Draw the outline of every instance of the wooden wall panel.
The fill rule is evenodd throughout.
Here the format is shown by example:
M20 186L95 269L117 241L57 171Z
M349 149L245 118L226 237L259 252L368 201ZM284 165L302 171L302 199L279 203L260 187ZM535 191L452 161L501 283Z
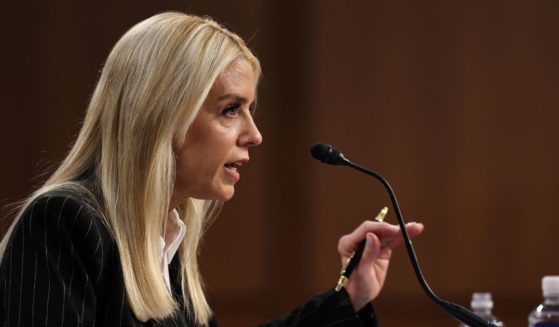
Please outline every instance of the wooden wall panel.
M383 173L396 188L405 217L426 223L426 232L415 243L426 276L438 294L467 305L471 292L479 290L493 291L498 312L509 326L526 325L526 316L540 297L540 277L559 272L559 262L553 257L557 249L557 208L559 138L556 125L559 119L557 90L559 86L557 58L559 48L554 40L557 32L557 3L548 1L472 2L465 3L440 1L415 3L389 2L361 2L350 5L337 1L321 1L317 14L313 95L315 112L312 120L318 138L337 144L352 158ZM354 220L372 216L388 200L379 193L380 185L363 187L366 177L332 167L320 167L315 177L317 189L313 202L331 204L315 206L317 224L327 224L318 244L331 240L342 218ZM403 325L400 313L410 311L419 319L413 325L433 325L440 312L434 311L426 316L418 313L429 309L403 253L398 251L378 307L388 325ZM325 254L317 258L317 266L326 272L335 269L338 264ZM326 276L316 283L322 286L330 277Z
M439 295L467 305L471 291L486 290L494 292L497 312L509 326L524 326L527 313L539 300L541 275L559 273L559 261L555 260L559 181L558 95L559 83L558 2L550 0L480 1L461 2L303 1L134 1L77 3L70 1L10 3L0 29L4 45L0 57L3 63L0 132L0 205L22 199L46 178L42 173L63 158L77 130L101 66L115 41L134 23L162 10L180 10L212 16L246 38L263 63L264 75L260 85L257 121L265 138L262 146L254 150L235 195L208 233L202 252L202 265L211 298L223 326L245 326L279 315L314 293L333 286L339 267L336 245L338 238L389 202L379 184L346 168L325 166L311 159L307 151L314 142L329 142L341 148L351 158L384 174L397 192L406 219L425 222L426 233L414 242L426 276ZM387 286L375 305L383 326L437 326L457 324L429 302L418 287L404 251L395 251Z

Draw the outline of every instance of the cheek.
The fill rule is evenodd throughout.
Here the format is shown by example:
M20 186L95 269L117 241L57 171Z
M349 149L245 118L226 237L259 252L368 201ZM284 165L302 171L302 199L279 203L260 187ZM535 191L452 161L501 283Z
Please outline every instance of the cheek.
M236 130L234 126L229 126L215 122L202 124L201 120L197 120L192 126L182 146L176 153L177 157L176 168L176 175L175 188L193 196L204 197L213 196L209 193L222 192L224 168L224 164L229 161L235 159L236 135Z
M183 147L177 157L176 172L176 180L177 186L189 188L201 188L205 184L211 183L217 172L223 165L223 152L209 137L202 138L197 142L193 142Z

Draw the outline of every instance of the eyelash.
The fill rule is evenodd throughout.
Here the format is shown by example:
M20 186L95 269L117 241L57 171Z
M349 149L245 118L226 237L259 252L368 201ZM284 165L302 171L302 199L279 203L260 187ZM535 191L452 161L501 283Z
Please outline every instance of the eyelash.
M229 104L223 111L222 114L226 116L231 117L237 114L238 111L240 110L241 106L239 103Z
M224 109L222 113L224 116L231 117L234 115L236 115L241 108L241 104L237 103L236 103L228 105L225 109ZM249 111L251 116L254 116L255 112L256 112L256 108L254 104L249 105Z

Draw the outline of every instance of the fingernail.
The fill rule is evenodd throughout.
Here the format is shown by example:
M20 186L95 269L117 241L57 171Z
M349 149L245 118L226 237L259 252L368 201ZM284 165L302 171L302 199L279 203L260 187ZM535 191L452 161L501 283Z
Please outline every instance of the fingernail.
M373 244L373 238L371 234L367 234L366 237L366 242L368 247L372 246Z

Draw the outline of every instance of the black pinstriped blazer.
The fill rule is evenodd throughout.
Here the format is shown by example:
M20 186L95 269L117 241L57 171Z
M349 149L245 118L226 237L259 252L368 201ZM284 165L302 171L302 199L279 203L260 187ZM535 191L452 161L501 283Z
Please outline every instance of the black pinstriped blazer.
M150 321L143 323L135 319L128 302L116 243L97 212L78 195L64 191L55 191L41 196L30 204L15 227L0 266L0 326L59 326L197 326L188 314L182 298L178 280L178 261L174 259L170 266L172 291L183 310L162 321ZM290 314L261 326L377 326L372 307L368 306L358 313L354 312L346 292L329 291L312 299L307 303ZM217 326L216 320L211 320L211 326Z

